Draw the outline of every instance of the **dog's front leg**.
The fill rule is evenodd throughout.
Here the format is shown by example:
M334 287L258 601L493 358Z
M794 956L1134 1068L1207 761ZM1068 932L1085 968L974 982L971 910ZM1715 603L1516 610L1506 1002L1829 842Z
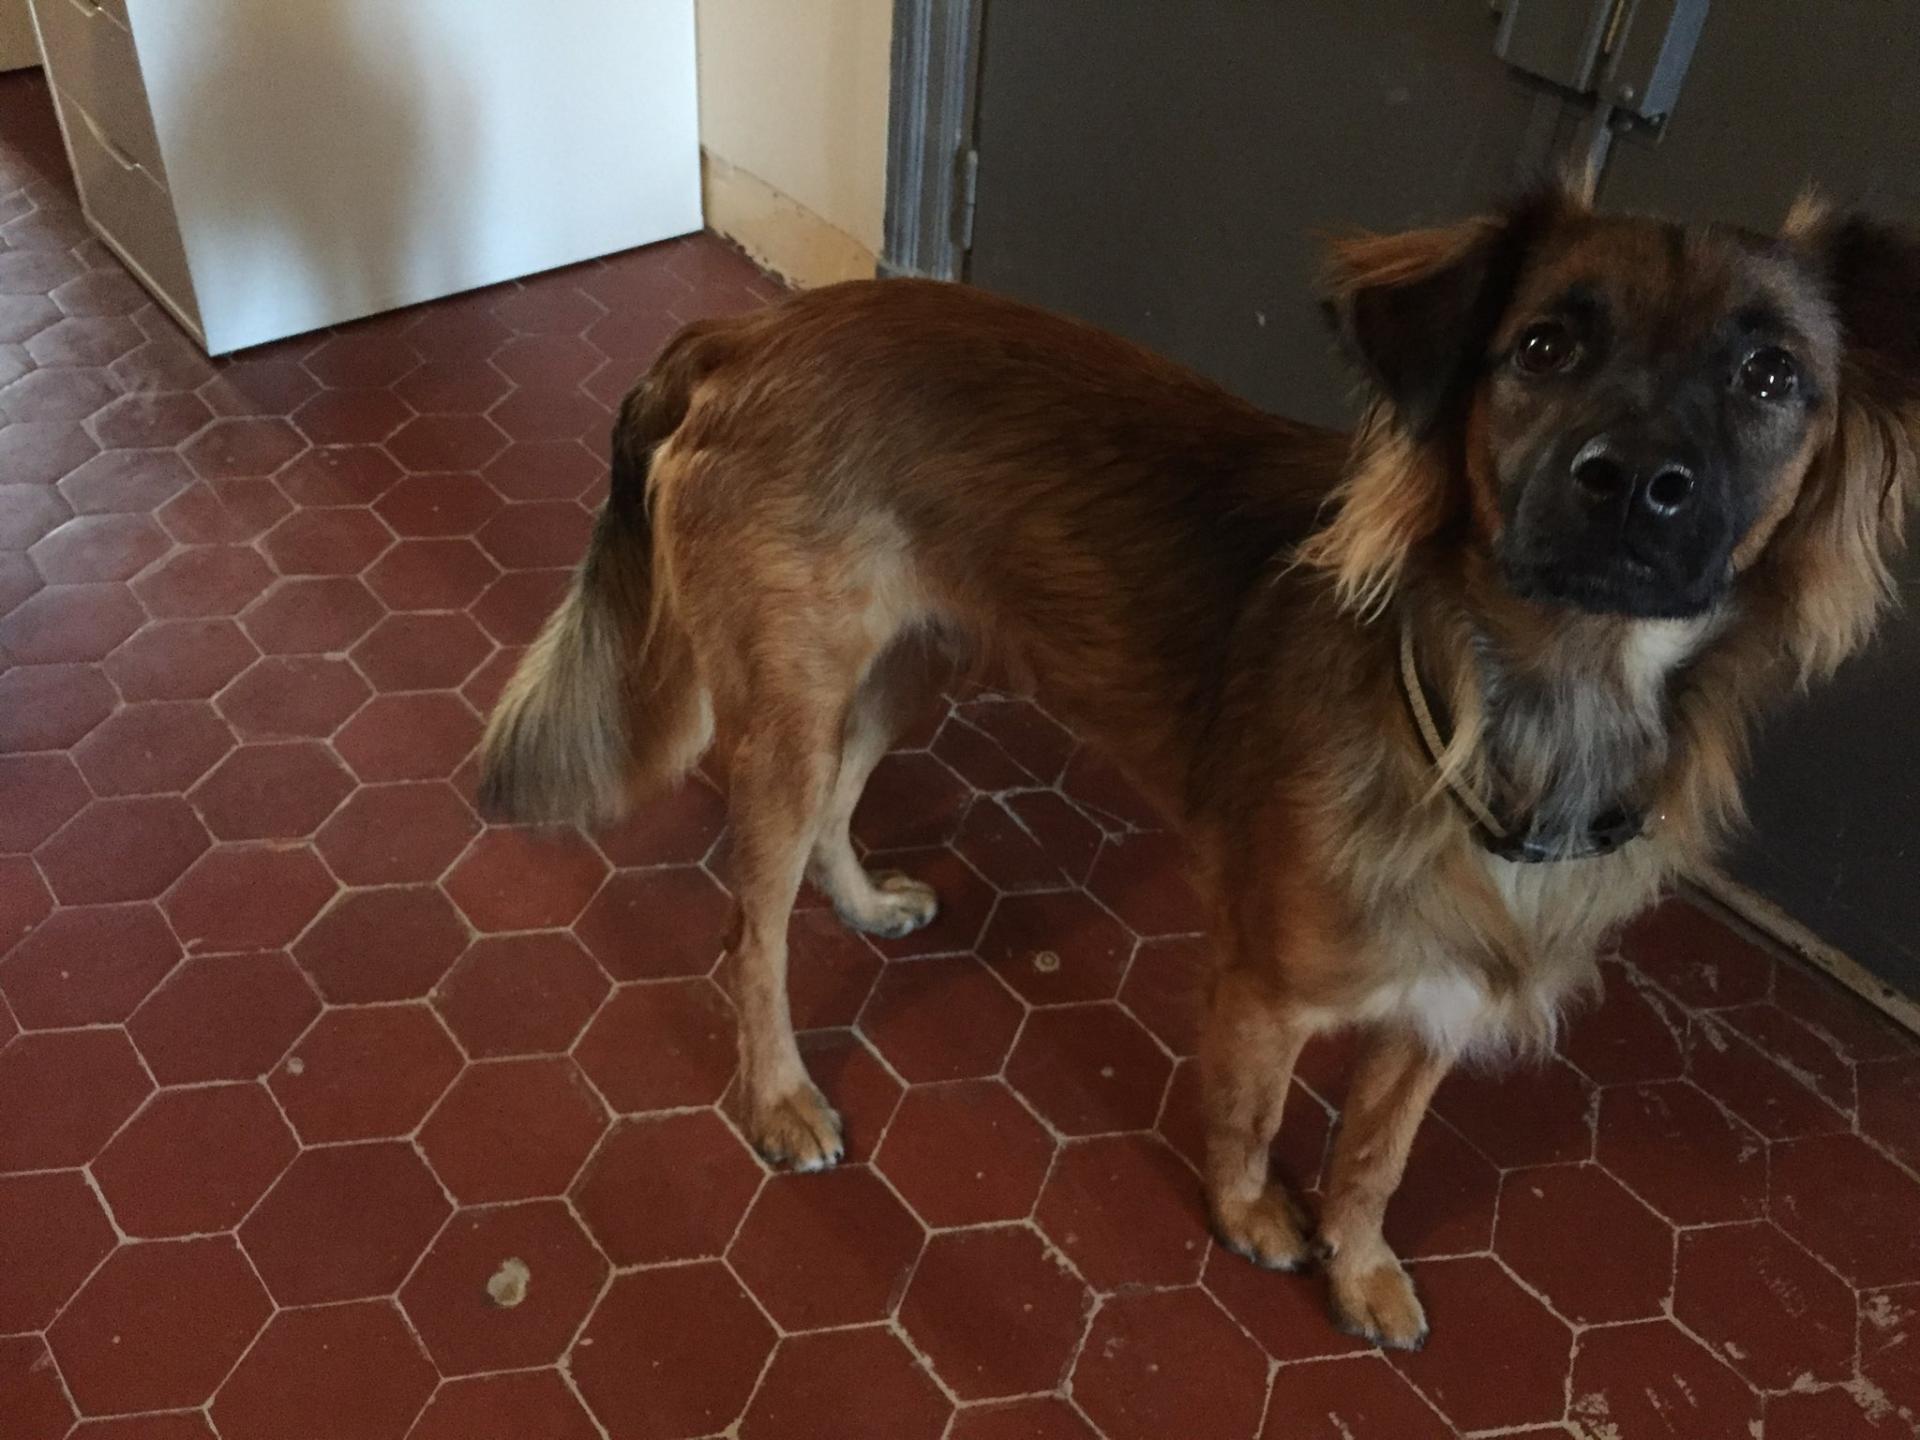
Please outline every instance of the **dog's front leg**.
M1271 1175L1270 1147L1280 1125L1294 1067L1308 1033L1292 1003L1264 976L1246 965L1231 965L1216 978L1200 1047L1207 1129L1206 1188L1214 1228L1224 1246L1266 1268L1297 1269L1309 1258L1300 1213L1293 1199Z
M1335 1318L1343 1329L1390 1348L1417 1349L1424 1343L1429 1329L1412 1281L1383 1237L1386 1206L1401 1180L1412 1141L1435 1090L1451 1065L1408 1031L1376 1034L1361 1058L1344 1105L1319 1232L1319 1247L1327 1269Z

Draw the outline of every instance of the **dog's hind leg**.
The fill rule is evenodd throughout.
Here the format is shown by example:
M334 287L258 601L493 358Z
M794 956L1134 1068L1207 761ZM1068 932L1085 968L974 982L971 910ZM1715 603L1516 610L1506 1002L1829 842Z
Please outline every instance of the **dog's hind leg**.
M890 938L906 935L932 921L939 907L931 886L897 873L870 874L855 853L849 829L852 816L874 767L937 683L938 660L919 637L910 637L887 649L870 669L848 710L837 773L811 857L810 874L832 902L838 915L849 927Z
M1246 966L1230 966L1217 976L1207 1014L1200 1055L1207 1122L1206 1187L1214 1228L1224 1245L1265 1268L1297 1270L1310 1256L1295 1201L1271 1174L1270 1148L1280 1125L1295 1063L1309 1033L1293 1006L1267 979Z
M749 723L733 756L729 789L730 855L736 910L727 969L738 1015L742 1098L747 1136L766 1159L804 1171L827 1168L843 1154L840 1120L808 1077L793 1031L787 991L787 929L807 858L835 783L845 691L832 695L816 684L786 685L780 698L756 695L759 712Z
M931 889L911 881L870 879L852 852L847 823L870 773L900 728L937 683L936 652L889 612L842 606L857 561L814 556L802 561L813 573L804 590L816 603L733 617L733 630L753 636L753 644L724 647L751 657L726 687L731 732L739 735L730 770L731 867L737 910L728 968L739 1017L742 1093L749 1138L767 1158L807 1171L834 1164L843 1153L839 1120L806 1075L793 1032L787 992L787 938L790 913L808 863L844 917L862 927L900 935L931 918L936 906Z

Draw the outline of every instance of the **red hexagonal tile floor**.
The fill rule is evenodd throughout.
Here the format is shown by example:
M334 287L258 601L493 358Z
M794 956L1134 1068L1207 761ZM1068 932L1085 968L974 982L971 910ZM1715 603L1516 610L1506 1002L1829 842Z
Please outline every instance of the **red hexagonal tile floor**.
M713 239L677 241L210 363L119 272L79 219L41 82L0 77L0 901L0 1434L11 1440L249 1440L331 1433L408 1440L1190 1440L1453 1440L1465 1434L1611 1440L1911 1440L1920 1433L1920 1045L1817 976L1772 959L1696 910L1672 905L1630 932L1608 988L1546 1066L1448 1082L1388 1227L1425 1290L1435 1336L1423 1355L1382 1357L1328 1326L1320 1278L1259 1272L1211 1244L1198 1191L1197 1016L1208 950L1174 842L1101 760L1031 702L970 691L881 765L854 827L877 858L940 886L941 919L909 939L871 943L809 907L790 931L803 1052L848 1124L850 1162L829 1177L771 1177L739 1134L721 948L728 914L724 798L698 779L613 830L556 839L480 823L468 760L487 705L564 584L602 487L610 407L677 323L764 303L777 287ZM1317 1187L1349 1052L1326 1043L1305 1056L1275 1160Z

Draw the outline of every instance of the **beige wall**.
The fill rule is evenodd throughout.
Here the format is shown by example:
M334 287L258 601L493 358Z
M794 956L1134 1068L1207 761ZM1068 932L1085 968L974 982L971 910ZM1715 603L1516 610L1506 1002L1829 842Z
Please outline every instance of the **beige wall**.
M819 283L870 266L883 241L891 0L698 0L701 139L708 156L708 222L741 242L766 264L805 283Z
M27 0L0 0L0 71L40 64L40 55Z

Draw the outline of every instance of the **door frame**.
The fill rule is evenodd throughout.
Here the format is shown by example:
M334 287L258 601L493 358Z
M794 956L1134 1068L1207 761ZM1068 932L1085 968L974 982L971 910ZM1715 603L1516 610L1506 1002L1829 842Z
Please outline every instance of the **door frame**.
M894 0L891 62L886 207L880 274L959 280L965 271L967 211L971 203L971 161L985 0Z

